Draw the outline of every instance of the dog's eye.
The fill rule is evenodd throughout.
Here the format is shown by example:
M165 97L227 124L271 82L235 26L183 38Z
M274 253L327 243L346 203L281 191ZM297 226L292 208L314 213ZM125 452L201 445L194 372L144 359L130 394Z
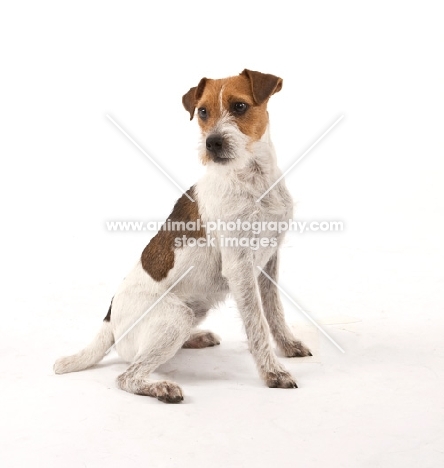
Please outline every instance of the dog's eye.
M234 114L240 115L244 114L248 108L248 106L246 103L240 102L235 102L232 106L232 110Z
M207 111L205 107L202 107L198 109L198 114L201 119L204 120L207 118Z

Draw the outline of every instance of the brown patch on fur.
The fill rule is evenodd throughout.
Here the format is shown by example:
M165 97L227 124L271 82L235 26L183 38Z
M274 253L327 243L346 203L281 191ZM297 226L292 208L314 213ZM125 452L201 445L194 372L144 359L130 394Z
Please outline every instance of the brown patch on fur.
M161 229L151 240L142 253L141 258L142 267L154 280L159 281L165 278L174 265L175 255L175 239L184 237L197 239L206 236L205 229L201 226L199 230L189 230L185 229L167 230L167 223L164 223ZM200 218L197 201L193 203L184 193L176 203L167 221L188 223L189 222L197 222ZM194 185L187 192L192 199L197 200L194 192Z

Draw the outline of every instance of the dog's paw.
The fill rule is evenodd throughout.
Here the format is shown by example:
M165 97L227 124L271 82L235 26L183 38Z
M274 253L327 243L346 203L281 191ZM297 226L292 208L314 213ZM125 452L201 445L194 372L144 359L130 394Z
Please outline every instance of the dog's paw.
M66 373L71 372L73 367L72 358L70 357L63 357L56 360L53 366L53 371L54 369L55 374L62 374Z
M298 388L296 383L292 376L286 371L277 371L273 372L267 372L265 375L265 380L268 387L273 388Z
M286 357L300 357L313 356L309 349L300 342L301 341L294 341L281 343L279 346Z
M207 331L201 331L194 334L183 344L183 348L197 349L215 346L220 344L220 338L215 334L211 332Z
M184 399L182 390L179 385L173 382L167 381L157 381L151 383L141 390L138 394L146 395L154 397L163 402L168 403L180 403Z

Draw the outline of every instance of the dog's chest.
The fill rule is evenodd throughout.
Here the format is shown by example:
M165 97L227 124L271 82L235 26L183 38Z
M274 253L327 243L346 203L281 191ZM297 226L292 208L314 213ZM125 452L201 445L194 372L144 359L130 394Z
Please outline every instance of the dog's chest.
M262 199L258 200L268 187L273 183L275 179L263 180L256 184L237 177L226 177L210 172L196 184L196 189L199 205L199 211L203 222L231 221L262 222L272 222L287 221L292 217L293 207L292 199L283 182L279 183Z

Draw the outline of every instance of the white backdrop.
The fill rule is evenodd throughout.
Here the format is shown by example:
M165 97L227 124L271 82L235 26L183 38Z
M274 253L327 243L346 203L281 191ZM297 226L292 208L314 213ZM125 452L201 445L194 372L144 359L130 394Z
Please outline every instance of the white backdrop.
M390 466L438 466L443 463L443 406L439 394L443 381L443 224L444 192L443 35L440 2L377 1L366 5L359 2L225 2L217 4L192 0L184 3L135 2L11 2L0 7L0 131L2 223L1 260L3 297L0 355L6 367L0 379L10 406L0 443L6 440L6 466L19 466L27 458L46 466L105 466L119 466L126 461L154 463L150 466L192 466L214 456L215 466L264 466L271 461L293 467L292 455L305 466ZM284 89L270 100L271 135L284 170L342 113L346 117L287 177L287 184L297 204L295 216L305 220L343 220L343 233L289 234L285 248L280 282L346 349L346 359L320 336L318 361L290 367L295 375L306 373L296 396L277 398L263 390L244 344L241 352L248 378L239 395L228 379L214 387L198 373L189 384L198 394L184 414L154 401L120 394L112 381L124 366L115 356L113 364L73 376L52 376L52 359L82 347L95 332L118 283L139 256L151 233L107 233L106 220L163 220L181 193L105 118L108 112L185 188L193 184L202 172L197 156L198 129L181 105L181 96L202 77L219 78L240 73L245 67L283 77ZM197 427L210 417L219 418L219 408L242 407L252 401L243 440L236 439L237 410L221 424L223 444L216 434L200 451L188 445L201 435ZM212 318L233 345L244 339L235 311L217 311ZM225 359L226 371L239 357L221 346L215 359ZM107 391L110 405L99 414L92 409ZM287 303L289 322L308 323ZM396 401L403 403L387 421L374 416L386 414ZM179 361L181 370L195 367L192 357ZM307 420L297 402L306 391ZM333 384L346 393L331 400ZM385 402L383 389L390 388L393 403ZM263 448L270 439L279 453ZM123 423L104 428L112 417ZM135 443L143 429L148 441ZM44 420L50 421L44 432L38 430ZM127 418L129 404L136 419ZM253 415L265 423L261 431ZM302 444L301 432L311 436ZM291 413L294 427L284 416ZM212 369L213 360L202 363ZM360 432L364 418L369 424Z

